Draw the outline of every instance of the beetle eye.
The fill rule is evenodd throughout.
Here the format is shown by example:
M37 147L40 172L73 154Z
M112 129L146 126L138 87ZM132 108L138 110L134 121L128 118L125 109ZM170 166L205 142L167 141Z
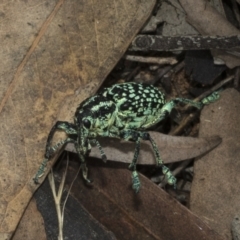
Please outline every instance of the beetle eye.
M91 126L91 123L88 119L84 119L83 122L84 128L85 126L88 130Z

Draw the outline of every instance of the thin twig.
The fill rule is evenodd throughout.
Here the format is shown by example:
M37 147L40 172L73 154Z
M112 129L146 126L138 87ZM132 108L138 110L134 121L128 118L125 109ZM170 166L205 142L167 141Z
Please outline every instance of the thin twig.
M69 163L69 159L67 156L67 162L66 167L61 180L58 190L58 193L56 190L56 186L54 178L52 168L48 176L49 183L52 191L55 203L56 211L57 211L58 225L59 227L58 240L63 240L63 231L64 213L65 207L72 187L79 173L81 167L80 166L71 184L64 201L63 203L62 210L61 207L61 200L63 195L65 182L66 181L67 171Z
M59 192L61 191L56 192L56 187L54 178L52 168L48 176L49 183L53 194L56 209L58 221L59 232L58 236L58 240L63 240L63 231L62 233L63 227L63 222L61 221L62 217L61 207L60 205L62 193ZM60 186L59 189L60 191ZM63 179L62 180L63 182Z
M81 168L81 165L80 165L78 170L72 182L71 183L71 184L68 191L65 199L63 205L63 211L64 213L65 206L68 198L73 185L73 184L75 181L76 180Z
M65 211L61 210L61 200L63 193L64 186L66 178L67 173L68 165L69 160L67 160L67 165L65 170L63 174L63 176L58 189L58 193L56 190L56 186L54 178L52 168L50 173L48 176L49 183L52 190L53 195L55 203L57 214L59 231L58 236L58 240L63 240L63 226L64 212ZM66 202L66 199L65 200Z
M131 51L174 51L191 50L214 49L225 49L229 50L231 49L238 48L240 43L240 39L237 35L233 36L203 36L199 35L183 36L171 36L149 35L137 35L128 50Z
M172 66L166 65L168 66L164 66L164 67L157 70L157 73L153 80L150 82L152 85L155 85L156 83L157 82L166 74L172 69Z
M132 70L130 74L126 77L126 82L130 81L130 79L131 81L133 77L137 75L140 70L140 66L138 66Z
M177 63L177 61L175 57L147 57L131 55L127 55L126 54L125 59L131 61L135 61L145 63L159 64L160 65L166 64L170 64L172 65Z

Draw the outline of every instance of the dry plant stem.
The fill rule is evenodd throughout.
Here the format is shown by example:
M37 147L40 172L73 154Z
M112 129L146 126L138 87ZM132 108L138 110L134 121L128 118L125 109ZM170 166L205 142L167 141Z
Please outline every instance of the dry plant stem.
M157 57L146 57L130 55L126 55L125 58L127 60L132 61L136 61L144 63L150 63L162 65L165 64L170 64L172 65L177 63L177 62L176 58L172 57L159 58Z
M225 79L221 82L213 87L209 90L205 92L198 97L194 99L194 101L198 101L208 96L212 93L220 88L224 85L230 82L234 77L233 75L232 75ZM171 134L169 135L175 135L175 136L181 133L186 126L197 116L198 112L196 112L194 113L189 115L189 116L182 120L181 124L175 129L169 133ZM182 109L185 111L190 107L188 106L187 106Z
M176 74L177 73L182 69L184 68L185 64L185 62L183 61L181 62L180 62L175 66L171 69L171 72Z
M56 192L56 187L54 178L52 169L48 176L49 183L52 191L55 203L57 214L58 219L59 231L58 240L63 240L63 229L64 211L64 206L62 210L61 209L61 200L63 192L64 185L67 173L68 165L69 160L68 162L67 160L67 165L65 170L59 187L58 192ZM67 199L66 197L65 201L65 203ZM68 198L68 195L67 196ZM64 205L65 207L65 204Z
M66 175L66 171L65 170L64 175L60 184L58 191L58 194L56 191L56 187L55 183L52 168L51 171L48 176L49 183L53 194L56 209L58 221L59 232L58 235L58 240L63 240L63 218L64 220L63 212L61 209L61 199L63 191L63 188L65 180Z
M172 173L174 174L172 175L177 175L179 173L191 163L192 159L191 160L187 160L182 162Z
M186 127L187 126L196 119L196 118L199 114L199 112L197 111L194 113L190 114L181 121L180 125L176 128L174 130L170 131L169 135L176 136L177 136L183 132Z
M158 70L156 76L150 83L153 85L154 85L166 74L171 70L172 66L164 66L164 67Z
M66 203L68 198L73 185L76 179L79 174L81 168L80 166L72 182L71 183L71 184L68 191L65 199L63 205L63 211L64 211ZM63 219L62 220L63 222Z
M135 68L134 69L126 78L126 82L130 81L133 77L137 75L140 70L140 66L138 66Z
M57 197L56 191L54 179L52 170L51 168L49 175L48 173L48 178L51 189L53 194L56 210L58 219L58 223L59 231L58 240L62 240L63 239L62 228L63 230L62 220L61 222L62 217L61 213L60 204L58 200L58 195Z
M80 166L70 186L66 196L61 210L61 200L63 193L64 186L66 178L69 161L69 158L67 158L67 164L61 180L60 185L58 190L58 194L56 191L56 187L55 183L52 168L48 176L49 183L52 191L55 203L57 214L58 219L59 231L58 240L63 240L63 229L64 215L64 211L66 203L70 193L72 187L79 173L80 169Z

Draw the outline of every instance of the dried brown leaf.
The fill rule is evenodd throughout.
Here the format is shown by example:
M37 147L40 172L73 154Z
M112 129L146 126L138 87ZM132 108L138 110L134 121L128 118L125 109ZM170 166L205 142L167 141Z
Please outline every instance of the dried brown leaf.
M16 240L23 239L27 240L34 239L43 240L47 239L45 232L43 219L40 213L37 208L36 203L34 199L32 199L29 203L14 234L14 235L11 240Z
M94 217L109 230L113 232L117 239L154 239L171 240L176 239L180 240L205 239L212 240L222 239L218 234L211 229L196 216L152 182L140 174L140 178L142 186L139 194L135 194L131 187L131 173L122 166L115 163L105 164L100 161L93 160L90 164L90 175L94 182L92 188L86 187L80 177L74 184L71 193L93 217ZM67 181L71 182L77 168L73 166L70 170Z
M206 222L214 229L227 239L232 239L231 232L231 224L236 214L240 212L240 187L240 180L239 176L240 166L240 141L239 143L240 133L239 123L240 115L240 97L239 92L233 89L228 89L221 93L220 99L216 102L205 107L201 114L200 136L205 137L214 134L219 134L222 138L222 143L215 149L200 159L195 161L194 168L194 178L191 191L191 197L190 202L191 210L197 214L200 218Z
M215 147L221 142L221 138L217 136L203 138L183 137L176 137L163 134L155 132L150 132L151 136L155 141L159 149L161 157L165 163L168 163L180 161L193 158L201 155L209 151ZM131 162L133 158L133 154L135 146L135 143L120 140L111 138L103 138L99 140L109 160L127 163ZM142 141L141 146L140 154L138 160L138 164L156 164L156 162L152 148L150 142L146 141ZM101 158L100 152L97 147L93 147L90 156L92 157ZM73 144L69 144L65 149L74 152L76 152L75 148Z
M12 235L24 210L36 187L32 182L32 178L43 158L46 139L49 131L54 122L58 119L57 114L62 105L71 95L82 100L83 96L78 96L79 90L88 83L92 83L91 91L96 91L104 79L123 54L135 35L149 16L154 5L154 0L146 1L133 0L129 1L82 1L78 0L66 1L62 0L54 1L33 0L24 2L2 1L0 16L2 25L0 36L1 44L0 55L3 60L0 69L1 80L0 105L0 121L1 148L0 165L1 170L0 183L0 239L9 239ZM72 118L72 113L67 110L64 115ZM81 102L74 100L74 107ZM85 92L84 97L89 96L89 92Z

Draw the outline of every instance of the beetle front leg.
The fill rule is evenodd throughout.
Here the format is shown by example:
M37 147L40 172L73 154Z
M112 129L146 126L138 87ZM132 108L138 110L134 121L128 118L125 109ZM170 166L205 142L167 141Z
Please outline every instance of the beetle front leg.
M44 173L47 163L49 160L49 159L53 157L58 150L66 144L72 142L74 142L74 140L70 138L68 138L59 142L53 146L49 148L47 153L45 153L45 157L38 170L34 178L33 179L36 185L37 184L39 183L39 179Z
M75 142L75 147L78 155L81 162L82 175L84 179L88 184L92 183L92 180L88 179L88 169L86 163L86 161L85 157L86 157L88 152L90 151L89 147L88 147L88 142L86 142L86 144L87 146L81 147L80 148L79 142Z
M42 176L45 170L46 165L50 158L54 157L53 156L57 151L59 149L64 145L67 143L72 142L74 142L74 140L70 138L68 138L59 142L55 145L51 147L51 142L55 132L58 130L66 131L64 132L67 134L73 134L71 135L77 134L75 125L71 123L62 121L57 121L55 125L52 128L48 136L46 145L45 156L44 154L45 157L38 170L34 178L33 179L36 184L38 183L38 179Z
M65 132L65 133L69 135L73 135L77 134L76 128L74 124L68 122L62 121L57 121L53 127L52 128L48 136L46 145L45 158L48 158L49 160L51 153L51 147L50 147L52 139L54 135L57 130L61 130Z
M100 152L101 156L102 159L105 164L107 161L107 157L100 143L97 139L91 139L90 142L91 142L97 146Z

